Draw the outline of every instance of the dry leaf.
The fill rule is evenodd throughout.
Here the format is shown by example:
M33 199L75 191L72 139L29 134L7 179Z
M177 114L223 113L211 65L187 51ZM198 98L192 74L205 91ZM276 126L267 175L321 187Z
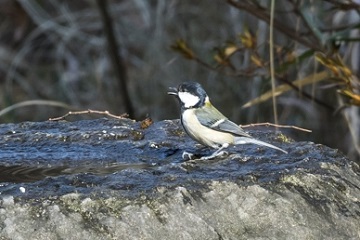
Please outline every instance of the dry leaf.
M296 81L292 82L295 86L302 86L315 83L326 79L330 77L330 75L327 71L323 71L315 74L313 74L302 79L294 80ZM242 108L246 108L265 101L273 97L273 92L270 90L258 97L248 102L242 106ZM275 96L278 96L285 92L286 92L292 89L291 86L290 86L286 84L282 84L275 88L274 91Z

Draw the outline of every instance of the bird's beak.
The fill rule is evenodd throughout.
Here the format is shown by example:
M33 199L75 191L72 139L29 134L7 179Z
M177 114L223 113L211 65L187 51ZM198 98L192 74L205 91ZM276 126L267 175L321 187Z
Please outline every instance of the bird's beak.
M171 87L169 87L169 91L166 93L169 95L174 95L178 96L178 92L177 88Z

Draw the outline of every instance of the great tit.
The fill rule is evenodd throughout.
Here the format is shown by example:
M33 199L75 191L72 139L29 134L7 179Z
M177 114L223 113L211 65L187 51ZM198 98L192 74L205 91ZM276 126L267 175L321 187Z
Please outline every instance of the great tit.
M227 118L211 104L208 96L202 86L199 83L190 81L182 83L176 88L169 88L168 95L174 95L179 101L181 108L181 123L186 133L193 139L201 144L218 150L206 157L202 157L202 159L210 159L224 153L222 150L230 145L245 144L251 143L268 147L287 153L287 152L275 146L265 142L255 139L247 133L240 127ZM184 152L183 157L184 159L186 154L188 158L192 158L192 154Z

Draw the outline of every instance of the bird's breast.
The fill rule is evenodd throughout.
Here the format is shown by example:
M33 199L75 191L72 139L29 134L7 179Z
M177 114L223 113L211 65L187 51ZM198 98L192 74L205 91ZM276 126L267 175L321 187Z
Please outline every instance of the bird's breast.
M200 123L195 114L196 109L188 109L183 112L181 118L182 124L187 134L196 141L206 146L214 148L218 148L225 143L234 144L234 136L229 133L217 131L205 126Z

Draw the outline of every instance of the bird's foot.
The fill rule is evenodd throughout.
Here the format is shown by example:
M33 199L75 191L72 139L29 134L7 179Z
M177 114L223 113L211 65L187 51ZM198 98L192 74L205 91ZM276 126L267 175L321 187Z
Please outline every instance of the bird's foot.
M217 157L223 157L228 155L230 154L226 151L217 151L212 154L208 156L204 156L199 159L203 160L209 160L213 159Z
M203 156L201 159L207 160L216 158L217 157L227 156L228 154L229 153L225 151L221 151L224 149L229 147L229 144L228 143L224 143L220 148L210 155L208 156Z
M208 160L213 159L217 157L221 157L229 155L229 153L222 150L230 146L229 145L228 143L224 143L220 148L215 151L215 152L208 156L203 156L199 159L202 160ZM192 160L197 158L198 156L195 155L195 154L184 151L182 155L183 160L187 161L188 160Z
M195 157L193 153L191 153L184 151L182 154L183 161L184 159L185 161L194 159Z

